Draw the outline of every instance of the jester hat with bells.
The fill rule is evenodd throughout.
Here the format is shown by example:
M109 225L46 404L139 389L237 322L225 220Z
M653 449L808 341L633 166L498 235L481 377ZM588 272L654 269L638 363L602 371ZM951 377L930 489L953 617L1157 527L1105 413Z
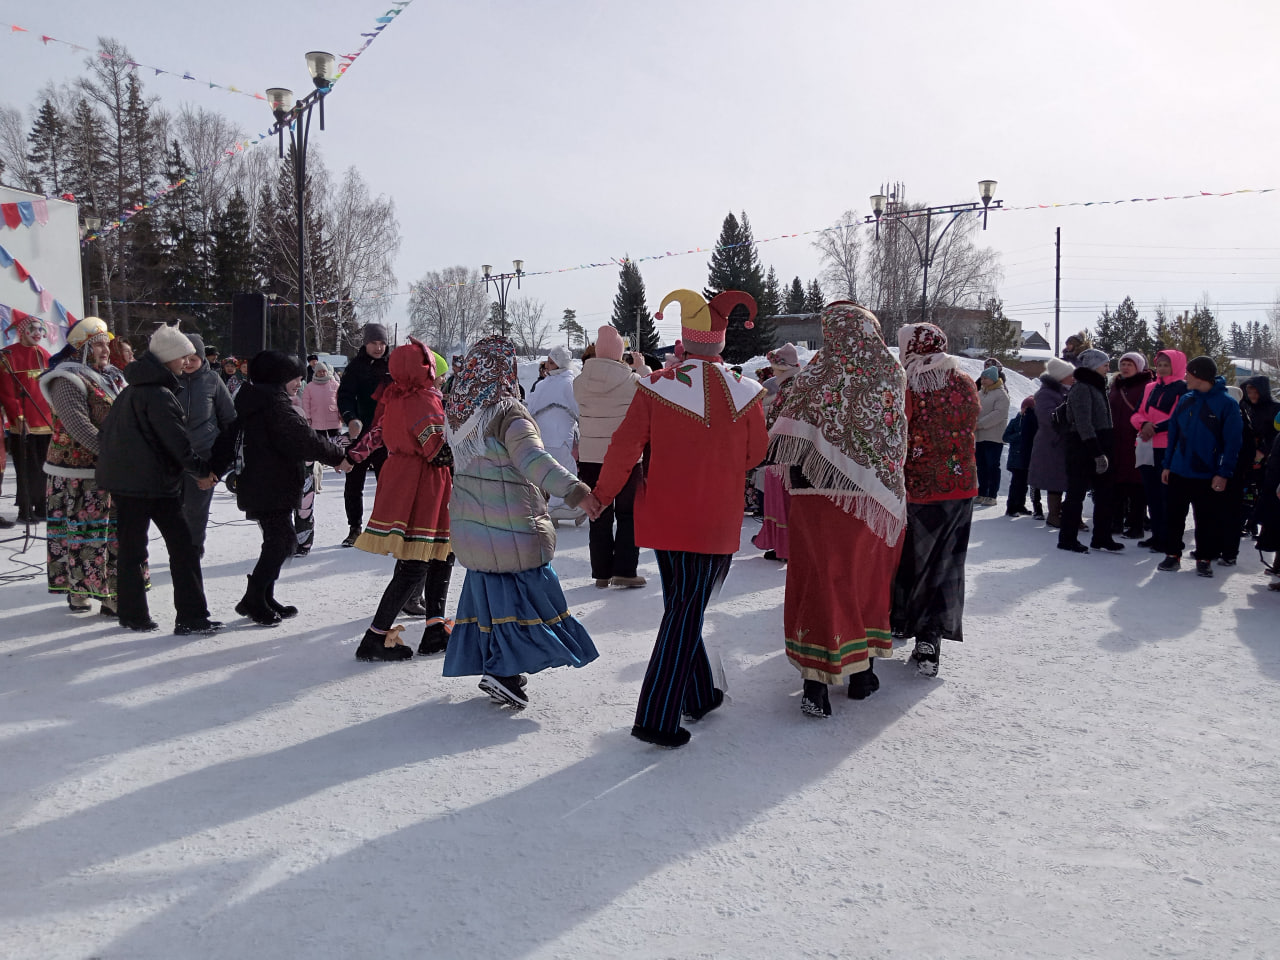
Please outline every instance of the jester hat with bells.
M744 324L746 329L753 329L758 306L750 294L740 291L728 291L718 294L709 303L697 292L687 289L676 289L665 296L654 318L661 320L665 309L672 301L681 304L681 338L686 352L697 355L718 354L724 347L729 316L736 306L744 306L748 312L748 318Z

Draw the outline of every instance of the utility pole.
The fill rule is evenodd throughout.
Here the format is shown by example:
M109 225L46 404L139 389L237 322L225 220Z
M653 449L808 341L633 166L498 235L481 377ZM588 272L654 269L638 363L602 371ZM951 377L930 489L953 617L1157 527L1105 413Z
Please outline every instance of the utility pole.
M1056 227L1055 232L1055 295L1054 318L1054 356L1060 356L1060 294L1061 272L1061 227Z

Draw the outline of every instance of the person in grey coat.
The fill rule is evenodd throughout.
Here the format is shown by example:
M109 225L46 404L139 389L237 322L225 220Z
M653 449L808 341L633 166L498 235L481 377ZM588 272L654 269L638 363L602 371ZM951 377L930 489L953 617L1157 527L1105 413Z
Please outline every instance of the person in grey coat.
M1066 447L1065 436L1053 428L1051 419L1053 411L1065 401L1068 388L1074 383L1074 367L1062 360L1052 357L1040 377L1041 386L1035 395L1034 408L1037 427L1029 454L1028 483L1033 488L1048 493L1047 525L1052 528L1060 527L1062 492L1067 488Z
M1112 523L1113 482L1114 472L1108 453L1112 447L1113 422L1107 392L1107 374L1111 360L1103 351L1091 348L1081 353L1074 374L1075 382L1067 394L1069 428L1066 433L1067 490L1063 503L1058 549L1087 554L1090 550L1078 541L1084 498L1091 489L1094 495L1094 521L1091 548L1119 553L1125 546L1114 539Z
M184 411L187 435L197 456L206 461L210 459L216 439L236 418L233 400L225 383L207 361L202 337L188 333L187 338L194 346L195 352L186 358L179 380L178 400ZM203 557L208 521L214 489L201 489L194 475L183 474L182 514L191 532L192 541L199 556Z

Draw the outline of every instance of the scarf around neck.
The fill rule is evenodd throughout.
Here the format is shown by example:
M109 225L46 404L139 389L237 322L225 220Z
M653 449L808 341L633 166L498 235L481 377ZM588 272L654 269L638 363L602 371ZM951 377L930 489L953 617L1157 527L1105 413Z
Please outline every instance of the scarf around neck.
M948 343L946 335L937 325L927 323L906 324L899 329L897 336L900 360L906 373L908 388L915 392L923 393L941 389L946 386L949 372L959 368L958 359L946 353Z
M906 453L905 377L902 369L883 342L879 322L871 312L851 302L837 301L825 307L821 316L825 346L788 384L775 402L778 414L771 432L770 456L775 463L798 467L812 488L791 490L793 495L808 493L824 495L864 521L874 534L891 546L896 544L906 522L906 495L903 469Z
M475 344L467 354L460 371L455 376L453 386L446 403L446 439L452 450L456 467L464 467L483 452L486 431L494 418L514 405L521 408L516 370L516 350L514 342L507 338L495 335L484 338Z

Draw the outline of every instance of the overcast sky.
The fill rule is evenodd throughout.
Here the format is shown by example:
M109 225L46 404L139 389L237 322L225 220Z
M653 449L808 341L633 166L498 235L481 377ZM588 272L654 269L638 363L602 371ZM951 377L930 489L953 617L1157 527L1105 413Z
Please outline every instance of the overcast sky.
M978 179L995 178L1008 206L1280 186L1280 129L1276 121L1280 5L1268 0L954 3L934 0L871 4L849 0L650 0L646 3L415 0L352 67L327 102L327 131L312 135L333 172L356 164L374 191L394 197L404 239L397 268L402 290L429 269L524 259L530 271L713 245L726 212L747 211L757 240L829 226L849 207L867 213L867 196L886 180L905 181L911 199L942 203L976 200ZM1280 291L1280 193L996 214L982 240L1003 254L1006 314L1039 331L1052 316L1054 227L1063 228L1063 331L1094 323L1101 305L1132 295L1146 317L1161 300L1176 312L1206 295L1224 323L1261 319ZM389 3L374 0L231 0L199 5L130 0L6 0L0 17L32 31L0 37L0 99L25 109L41 85L78 76L84 55L38 41L42 33L91 46L103 34L124 42L136 60L247 88L310 88L302 54L313 48L349 53ZM572 306L589 330L608 320L618 270L609 267L528 278L523 292L544 301L551 317ZM183 100L222 111L254 135L272 122L265 104L165 76L146 79L146 88L172 110ZM668 289L704 285L706 254L642 264L652 310ZM821 265L807 237L762 244L759 255L784 280L817 276ZM405 322L403 296L389 319Z

